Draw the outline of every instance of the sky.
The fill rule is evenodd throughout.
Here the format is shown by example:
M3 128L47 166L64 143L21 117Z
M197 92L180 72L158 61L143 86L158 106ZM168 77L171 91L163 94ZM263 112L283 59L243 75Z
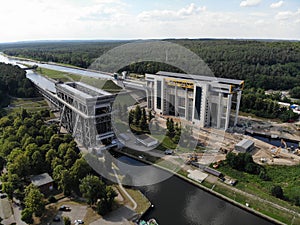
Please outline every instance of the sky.
M191 0L73 0L0 0L0 42L7 42L41 40L55 40L110 39L152 39L175 38L248 38L271 39L287 39L300 40L300 0Z

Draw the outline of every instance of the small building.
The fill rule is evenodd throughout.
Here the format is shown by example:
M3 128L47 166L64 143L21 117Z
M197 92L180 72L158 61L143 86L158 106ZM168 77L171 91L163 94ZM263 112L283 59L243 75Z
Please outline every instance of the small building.
M208 176L208 174L204 173L199 170L188 170L188 174L189 172L188 176L189 178L194 180L200 183L202 183Z
M222 178L223 176L223 174L219 171L213 169L209 167L205 167L203 170L206 172L219 178Z
M119 133L121 134L117 135L118 137L125 141L129 141L130 140L130 136L129 138L125 133Z
M31 183L38 187L42 193L46 194L53 190L53 184L54 182L51 176L47 173L45 173L31 177Z
M248 139L243 139L243 140L236 144L235 146L235 150L243 153L247 152L251 152L255 147L255 146L254 142Z
M155 139L147 135L140 135L140 137L135 140L137 141L135 142L140 143L146 147L150 147L154 146L158 144L158 141Z

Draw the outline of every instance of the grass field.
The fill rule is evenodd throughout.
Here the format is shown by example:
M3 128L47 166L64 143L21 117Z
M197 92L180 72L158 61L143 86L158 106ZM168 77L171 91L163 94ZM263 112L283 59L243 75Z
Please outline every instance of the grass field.
M49 109L49 106L45 100L40 98L32 99L24 99L19 98L15 99L12 99L10 105L6 110L9 113L15 113L20 112L20 111L22 108L28 110L26 111L30 111L34 112L46 109Z
M41 75L55 80L59 80L63 82L79 81L90 85L103 90L114 93L122 89L111 80L101 79L90 77L82 76L75 74L63 72L58 71L44 68L39 68L35 71Z
M81 80L81 76L79 75L63 72L58 71L39 67L36 71L38 73L42 75L55 80L59 80L64 82L71 81L77 81Z
M126 190L130 196L134 199L137 204L137 207L135 211L140 214L143 214L151 205L151 204L147 198L138 190L126 188Z
M235 170L226 165L219 167L220 171L229 176L238 180L237 188L259 196L263 198L275 201L282 201L277 199L270 195L271 188L276 185L283 187L284 194L287 198L292 199L297 196L300 196L300 176L299 178L300 170L300 166L265 166L268 176L270 177L270 181L265 181L261 179L256 175L250 174L243 172ZM290 206L290 203L285 201L281 202L286 206ZM298 206L298 208L300 214L300 209Z

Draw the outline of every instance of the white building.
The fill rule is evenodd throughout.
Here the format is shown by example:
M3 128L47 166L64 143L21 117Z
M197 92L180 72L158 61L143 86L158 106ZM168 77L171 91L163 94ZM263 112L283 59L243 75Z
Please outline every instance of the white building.
M244 86L244 81L239 80L219 78L208 76L194 75L177 73L163 72L161 71L156 74L146 74L147 95L148 107L152 109L157 113L163 115L169 115L178 116L186 120L191 121L196 125L203 127L214 127L220 129L226 129L231 126L237 124L238 115L242 91ZM231 113L233 107L235 111L233 117Z

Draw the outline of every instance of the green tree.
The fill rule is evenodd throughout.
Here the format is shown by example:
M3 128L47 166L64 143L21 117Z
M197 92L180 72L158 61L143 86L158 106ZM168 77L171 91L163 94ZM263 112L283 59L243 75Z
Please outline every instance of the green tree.
M69 217L63 217L64 225L71 225L71 221Z
M88 174L92 173L92 169L91 168L84 158L79 158L81 159L77 159L71 168L70 171L72 177L75 185L78 187L79 185L80 180L87 176Z
M92 205L96 203L98 199L100 199L104 197L105 195L105 185L97 176L89 175L84 178L83 178L79 187L82 194L84 198L86 198L89 204Z
M277 185L273 187L272 186L271 193L271 194L277 198L284 199L284 194L282 189L281 186Z
M141 129L141 130L146 131L144 130L148 130L148 126L147 121L146 112L144 108L143 107L142 114L140 120L139 125Z
M44 213L45 207L44 196L37 187L32 184L30 184L25 190L25 196L24 201L25 207L37 216L40 217Z
M173 138L175 136L175 132L174 123L173 119L169 119L168 117L167 121L166 126L167 124L167 136L170 136L168 137Z
M114 200L117 195L117 194L113 189L112 187L108 186L107 186L105 190L105 194L97 203L97 210L98 214L103 215L104 215L111 211L112 209L113 204Z
M300 98L300 86L299 86L292 88L289 92L290 96L293 98Z
M33 212L28 208L24 208L26 209L22 210L21 215L21 220L25 222L27 224L33 224L33 220L32 216Z
M128 121L129 125L133 124L135 116L134 110L130 110L129 113L128 117Z
M134 111L134 123L137 125L139 125L140 120L142 115L142 111L139 105L137 105Z

